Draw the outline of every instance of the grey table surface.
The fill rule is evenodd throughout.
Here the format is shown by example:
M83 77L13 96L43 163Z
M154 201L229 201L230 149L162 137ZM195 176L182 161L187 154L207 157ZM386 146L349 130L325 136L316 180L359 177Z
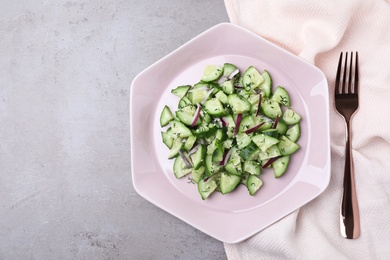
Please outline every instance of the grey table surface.
M125 1L0 1L0 217L0 259L226 259L223 244L199 231L141 198L134 190L131 179L129 124L129 102L130 86L134 77L145 68L208 28L220 22L227 22L228 18L223 1L192 0L146 1L135 0Z

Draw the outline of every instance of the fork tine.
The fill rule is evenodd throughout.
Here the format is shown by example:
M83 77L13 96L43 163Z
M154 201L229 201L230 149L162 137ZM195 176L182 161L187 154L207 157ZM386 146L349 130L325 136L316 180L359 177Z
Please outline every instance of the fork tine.
M354 93L358 94L359 92L359 85L358 87L359 80L358 71L359 73L358 64L358 53L356 50L355 66L355 71L354 88Z
M351 52L350 64L349 69L348 87L347 93L353 93L351 88L352 86L352 77L353 63L352 65L353 59L353 52ZM347 66L347 64L344 65Z
M335 93L338 94L340 93L340 76L342 60L343 52L341 52L339 58L338 66L337 71L335 87Z
M346 52L345 55L344 70L343 75L343 79L341 93L344 94L345 94L346 88L345 90L346 84L347 66L348 56L348 52Z

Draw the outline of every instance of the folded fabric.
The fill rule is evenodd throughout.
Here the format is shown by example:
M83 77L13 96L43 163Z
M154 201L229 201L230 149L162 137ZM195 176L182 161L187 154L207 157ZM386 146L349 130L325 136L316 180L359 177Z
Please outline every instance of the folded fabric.
M255 0L224 0L231 22L250 30L264 38L312 63L323 71L328 80L330 100L331 148L332 171L330 184L325 192L303 207L245 241L237 244L224 244L228 259L386 259L390 254L390 118L387 114L390 108L390 2L383 0L318 1L314 0L277 1ZM360 70L360 106L352 121L352 142L356 184L361 224L361 236L354 240L345 239L340 235L339 217L343 178L345 139L345 124L342 117L334 110L334 86L339 54L343 51L358 51Z

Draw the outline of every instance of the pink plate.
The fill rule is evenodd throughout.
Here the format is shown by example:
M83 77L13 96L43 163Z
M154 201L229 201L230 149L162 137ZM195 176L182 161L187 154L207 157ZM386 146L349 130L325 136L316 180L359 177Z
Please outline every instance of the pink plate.
M131 160L133 184L136 191L147 200L205 233L223 242L230 243L237 243L253 235L307 203L322 193L330 182L330 146L328 88L325 76L319 69L275 45L248 31L229 23L221 23L204 32L140 73L132 82L130 100ZM301 136L298 142L302 148L292 156L288 170L281 178L275 179L271 170L265 170L260 177L265 184L254 196L250 196L246 188L242 184L235 192L225 195L218 193L203 201L198 193L196 185L189 183L187 178L175 179L172 168L173 160L167 160L169 149L162 143L159 119L163 106L168 105L173 111L177 107L178 98L169 92L179 85L193 84L198 82L205 66L209 64L222 64L226 62L236 64L241 71L252 65L260 70L267 69L272 76L274 88L279 85L283 86L288 90L293 108L302 116L301 127Z

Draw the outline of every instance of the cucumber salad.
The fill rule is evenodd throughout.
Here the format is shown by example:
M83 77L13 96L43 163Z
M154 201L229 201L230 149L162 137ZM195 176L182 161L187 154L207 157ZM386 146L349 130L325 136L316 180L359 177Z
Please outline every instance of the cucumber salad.
M240 185L245 185L250 195L254 195L264 184L260 177L263 171L273 171L275 178L281 177L287 170L291 155L301 148L297 142L300 136L300 124L301 116L291 107L289 94L285 88L278 86L273 90L271 76L267 70L259 71L254 66L250 66L242 73L234 64L226 63L222 65L207 65L199 82L193 85L183 85L171 90L172 94L178 97L178 105L174 109L165 105L160 116L160 124L163 129L161 133L163 142L169 149L168 159L174 159L173 171L177 179L188 175L190 181L196 184L200 195L203 200L207 199L212 193L217 191L223 194L231 193Z

